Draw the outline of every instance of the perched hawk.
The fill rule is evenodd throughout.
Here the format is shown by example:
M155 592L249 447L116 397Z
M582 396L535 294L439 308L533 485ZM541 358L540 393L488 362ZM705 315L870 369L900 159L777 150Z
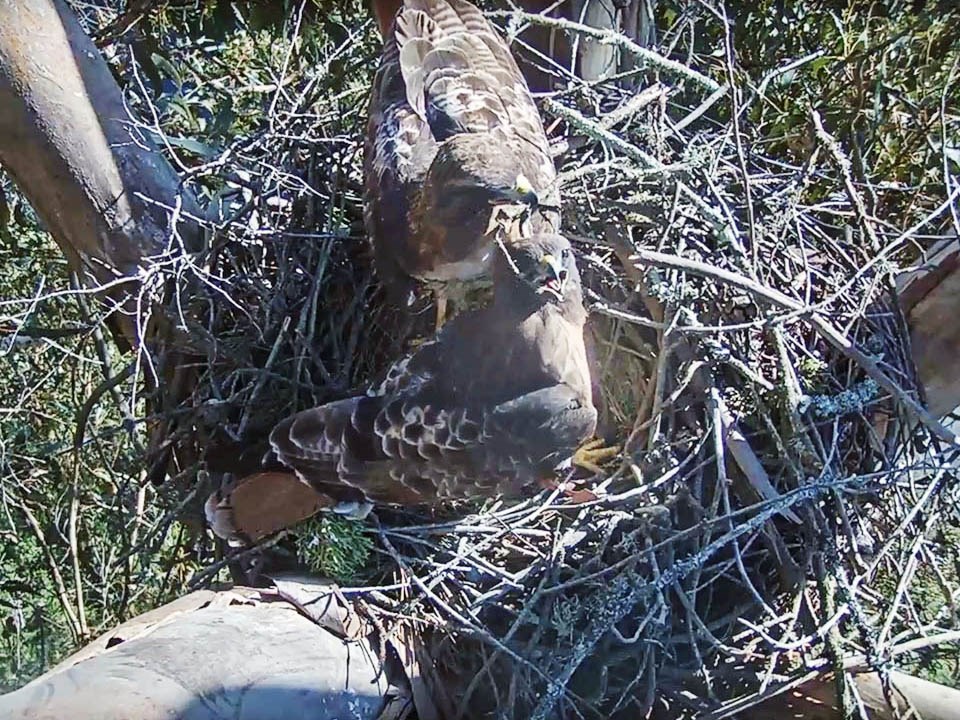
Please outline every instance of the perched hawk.
M278 459L318 491L338 500L398 504L419 504L449 498L516 493L525 486L551 476L595 430L597 413L591 399L591 379L582 335L586 314L582 303L580 280L569 242L555 234L533 236L520 246L496 245L493 264L494 300L483 309L464 312L446 324L436 338L392 366L383 383L362 396L352 397L298 413L277 425L269 438Z
M464 0L403 0L394 18L377 17L382 28L387 28L381 61L373 83L365 156L365 219L380 277L399 302L411 301L416 279L437 291L438 326L449 294L467 290L464 284L488 278L493 245L492 217L496 207L527 208L529 222L523 230L527 234L556 232L559 228L559 199L554 168L542 122L525 81L506 44L475 6ZM397 6L388 1L375 6L380 15Z

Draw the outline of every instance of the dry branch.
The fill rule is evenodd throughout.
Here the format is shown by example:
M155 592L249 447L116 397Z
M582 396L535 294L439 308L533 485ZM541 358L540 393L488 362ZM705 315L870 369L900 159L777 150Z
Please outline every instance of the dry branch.
M847 337L812 309L774 289L762 286L746 277L684 258L646 250L637 250L635 256L641 263L673 268L696 274L709 276L747 291L800 317L805 317L829 343L855 361L885 390L900 402L911 415L924 424L935 436L952 445L958 444L956 436L946 428L925 408L913 397L908 394L883 372L877 363Z

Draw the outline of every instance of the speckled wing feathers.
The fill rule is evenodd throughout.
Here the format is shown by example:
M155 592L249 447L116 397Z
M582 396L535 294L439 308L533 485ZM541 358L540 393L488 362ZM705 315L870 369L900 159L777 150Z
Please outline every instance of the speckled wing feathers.
M375 502L402 504L428 503L441 499L513 493L564 459L592 431L597 417L594 409L576 391L562 383L540 388L502 403L457 405L456 398L444 397L443 384L436 378L445 368L431 365L448 361L441 349L433 346L395 364L382 384L370 393L302 412L277 425L271 436L271 445L282 463L294 469L303 480L333 497L346 497L335 486L339 483ZM471 369L459 367L450 370L469 373Z
M506 46L483 16L473 6L453 8L445 2L423 3L426 9L412 9L418 4L409 2L397 17L396 35L401 73L405 81L407 101L421 119L429 123L435 138L441 141L459 132L483 132L498 127L506 127L532 141L539 150L545 150L547 145L538 112L530 97L520 70Z
M483 266L459 266L483 243L488 221L470 221L484 212L490 200L483 192L470 193L470 186L487 187L509 185L520 172L526 175L545 205L559 206L555 171L540 116L509 48L476 6L462 0L405 0L387 37L372 91L365 157L365 220L381 281L392 291L394 301L405 302L416 279L437 278L447 262L457 269L457 279L470 280ZM454 136L482 134L474 149L460 150L443 163L434 163L441 146ZM560 218L551 216L547 222L535 221L537 231L557 231ZM440 192L423 203L422 191L433 176ZM442 206L444 213L430 211Z

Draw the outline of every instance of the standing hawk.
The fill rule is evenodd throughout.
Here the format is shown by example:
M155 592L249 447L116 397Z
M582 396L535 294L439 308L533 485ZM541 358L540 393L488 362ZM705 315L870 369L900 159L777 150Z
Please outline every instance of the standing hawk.
M393 365L382 384L362 396L352 397L298 413L276 425L269 440L278 458L318 491L341 501L366 501L396 504L416 504L451 498L516 493L525 486L551 476L595 430L597 414L591 399L591 381L582 332L587 315L582 303L580 279L569 243L561 235L536 235L520 245L496 245L493 264L494 298L488 307L462 313L445 325L436 338Z
M380 278L399 302L410 302L417 279L437 292L438 327L442 321L447 296L489 276L493 245L494 208L510 206L529 209L526 233L550 233L559 230L559 196L554 168L542 122L522 75L509 49L480 11L466 0L403 0L393 20L378 16L381 28L387 28L381 61L373 83L365 155L365 220ZM375 7L381 15L396 4L382 3Z

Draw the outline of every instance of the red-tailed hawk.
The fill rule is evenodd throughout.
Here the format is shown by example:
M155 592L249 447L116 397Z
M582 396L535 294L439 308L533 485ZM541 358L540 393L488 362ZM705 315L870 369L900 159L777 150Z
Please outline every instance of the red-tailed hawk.
M447 295L466 289L462 284L488 278L493 247L492 214L496 206L528 207L528 222L524 228L525 235L559 230L559 199L554 168L542 122L523 77L506 44L476 7L465 0L403 0L392 22L382 13L397 6L390 2L377 5L381 29L386 28L382 58L373 83L365 156L366 224L380 278L399 302L409 301L416 281L422 281L437 292L439 325Z
M494 257L494 299L488 307L462 313L445 325L438 336L392 366L383 383L366 393L298 413L277 425L269 438L276 457L319 492L338 500L398 504L416 504L469 496L515 495L525 486L550 477L595 431L597 414L591 399L591 379L582 335L586 314L582 303L580 280L569 242L559 235L540 235L514 246L498 245Z

